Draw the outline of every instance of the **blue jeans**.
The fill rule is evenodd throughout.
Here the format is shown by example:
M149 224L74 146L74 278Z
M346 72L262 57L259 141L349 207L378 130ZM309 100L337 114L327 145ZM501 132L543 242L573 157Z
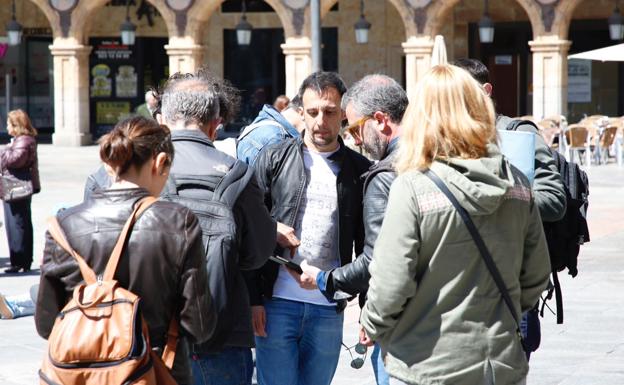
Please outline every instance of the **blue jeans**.
M251 348L235 347L227 347L218 353L195 353L191 355L191 364L193 375L193 385L251 385L253 370L253 362Z
M267 337L256 337L256 366L259 385L329 385L334 375L338 363L342 339L343 325L343 314L337 314L334 307L280 299L276 298L265 302L266 318L266 329Z
M376 380L377 385L389 385L389 376L385 370L382 356L380 346L375 343L373 351L371 355L371 361L373 368Z

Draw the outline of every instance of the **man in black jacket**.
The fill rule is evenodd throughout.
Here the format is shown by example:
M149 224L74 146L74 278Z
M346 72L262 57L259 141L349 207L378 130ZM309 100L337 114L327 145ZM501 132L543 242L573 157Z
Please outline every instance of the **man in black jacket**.
M401 132L400 124L409 101L405 91L394 79L384 75L368 75L354 84L343 97L342 105L349 123L347 130L354 139L356 144L363 147L366 152L379 162L372 166L365 175L363 207L363 215L365 230L365 241L363 250L353 262L329 271L322 271L305 263L301 264L305 274L315 281L320 291L329 298L342 298L344 293L351 295L360 294L360 303L364 302L370 276L368 268L373 255L373 248L383 221L391 185L396 176L393 165L396 156L399 137ZM371 357L378 385L388 384L388 376L384 369L377 345Z
M351 262L354 245L357 254L362 250L364 234L362 219L362 175L371 164L365 158L345 146L339 138L340 126L344 116L340 103L346 87L338 75L330 72L316 72L304 80L299 92L302 97L302 114L307 127L300 137L292 138L266 148L261 152L254 166L265 196L265 201L275 219L292 229L293 247L300 240L298 248L277 251L281 256L328 270ZM343 309L317 291L304 290L313 285L313 281L273 262L268 262L261 270L249 277L248 284L252 294L252 305L256 305L254 316L254 326L256 333L256 362L259 385L294 384L329 385L337 366L342 338Z
M236 261L221 261L225 267L234 265L234 269L225 273L220 269L208 269L209 286L220 285L223 280L231 280L227 287L233 287L227 299L230 314L224 315L233 318L233 324L227 336L214 336L226 342L215 344L210 341L193 347L192 365L195 384L224 383L251 384L253 365L251 349L255 344L251 322L251 310L247 291L241 271L256 269L264 265L276 244L276 223L270 216L262 201L262 194L253 176L241 192L232 208L236 226ZM194 74L188 74L169 80L162 94L162 117L171 130L176 155L170 171L170 178L190 175L208 182L220 173L227 173L235 167L248 167L241 162L217 150L212 143L216 136L217 127L220 123L218 88L214 86L214 78L201 70ZM201 201L212 198L212 192L198 186L178 191L179 196L188 198L192 204L191 209L201 218ZM219 298L214 298L217 307L221 306ZM204 240L209 239L209 234L204 233ZM224 255L220 258L231 258L233 255ZM207 233L211 229L202 229ZM204 245L208 251L210 245Z

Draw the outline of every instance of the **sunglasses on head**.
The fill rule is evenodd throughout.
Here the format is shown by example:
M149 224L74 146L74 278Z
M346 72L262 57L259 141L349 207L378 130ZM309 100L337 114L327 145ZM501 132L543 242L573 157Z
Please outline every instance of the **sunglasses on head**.
M373 118L369 116L364 116L352 124L345 127L344 126L344 131L349 133L349 135L355 139L361 139L360 131L360 127L367 121Z
M358 343L350 348L343 343L342 344L350 354L351 358L350 366L355 369L359 369L363 367L366 358L367 352L367 346L363 345L364 344ZM354 357L351 351L352 347L357 354L363 355L363 357L359 357L355 358Z

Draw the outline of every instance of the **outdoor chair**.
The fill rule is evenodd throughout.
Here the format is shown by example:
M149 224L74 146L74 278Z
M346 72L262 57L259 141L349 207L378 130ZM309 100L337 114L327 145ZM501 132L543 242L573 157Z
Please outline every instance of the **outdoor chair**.
M571 124L565 134L565 139L567 143L566 150L566 157L568 161L574 161L577 157L579 163L583 163L583 160L581 156L581 151L584 151L584 162L588 168L591 164L591 151L589 137L589 131L586 126L579 124Z
M598 164L606 164L608 160L609 154L609 149L614 143L617 133L618 127L614 125L611 125L603 129L601 133L600 133L594 153L596 159Z
M554 149L558 149L559 145L558 134L559 136L560 129L558 125L554 120L550 119L543 119L537 124L540 129L540 133L549 147Z

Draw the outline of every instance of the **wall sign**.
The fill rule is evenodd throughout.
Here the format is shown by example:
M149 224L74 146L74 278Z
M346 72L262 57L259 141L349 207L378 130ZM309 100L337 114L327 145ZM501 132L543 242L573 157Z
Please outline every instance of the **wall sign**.
M568 61L568 103L587 103L591 102L591 88L592 78L591 61L587 60L578 60L572 59Z

